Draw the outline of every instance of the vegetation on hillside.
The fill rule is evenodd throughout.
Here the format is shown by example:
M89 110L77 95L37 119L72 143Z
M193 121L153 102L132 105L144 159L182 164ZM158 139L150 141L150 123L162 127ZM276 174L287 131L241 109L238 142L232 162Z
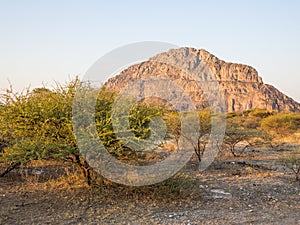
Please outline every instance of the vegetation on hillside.
M65 85L59 85L53 90L39 88L21 93L16 93L10 90L0 96L0 163L6 167L0 175L3 176L12 170L23 166L32 161L41 160L52 160L69 161L77 165L89 183L97 176L82 156L77 146L73 131L72 120L72 107L75 93L80 83L77 79ZM258 109L254 109L239 113L227 113L227 127L223 143L220 148L229 150L233 156L239 156L248 147L271 143L276 139L300 132L300 113L282 113ZM102 90L95 90L98 94L95 110L95 124L100 139L109 152L120 160L129 161L143 159L150 155L155 158L155 151L146 152L136 151L140 146L127 147L131 139L121 139L114 131L112 123L112 106L116 97L115 93ZM129 128L121 132L132 133L142 147L147 145L147 141L152 141L149 137L156 134L151 129L151 120L159 118L163 118L166 124L166 139L172 139L177 146L181 132L180 113L173 110L164 108L160 105L138 102L132 106L125 120L129 122ZM208 108L198 113L200 125L198 138L193 144L196 155L200 161L206 147L211 129L211 113ZM299 177L298 161L290 158L285 160ZM297 169L294 170L296 164Z

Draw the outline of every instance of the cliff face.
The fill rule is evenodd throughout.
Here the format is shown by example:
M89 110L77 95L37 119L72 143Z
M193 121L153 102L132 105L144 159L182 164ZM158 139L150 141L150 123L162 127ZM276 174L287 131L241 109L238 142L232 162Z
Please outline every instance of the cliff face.
M163 78L168 78L180 86L191 98L198 109L209 106L209 105L204 93L194 80L189 75L186 71L196 72L201 69L200 64L204 63L215 76L224 99L226 106L228 112L232 112L241 111L254 108L258 108L270 110L287 111L300 111L300 104L282 93L273 86L263 83L262 79L253 67L246 65L226 62L217 58L217 57L202 49L198 50L191 48L180 48L156 55L148 61L138 64L132 66L123 71L118 75L108 80L105 85L105 88L110 90L119 91L130 82L142 78L156 77Z

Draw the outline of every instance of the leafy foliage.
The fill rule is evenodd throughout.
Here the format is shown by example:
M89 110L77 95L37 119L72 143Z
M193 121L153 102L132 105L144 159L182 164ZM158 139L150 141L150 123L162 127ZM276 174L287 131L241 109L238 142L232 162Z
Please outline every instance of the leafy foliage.
M151 135L155 135L149 126L152 118L154 118L163 116L164 110L157 105L151 104L146 104L142 102L138 102L133 105L130 109L129 113L125 115L122 119L125 123L125 124L129 123L129 126L124 128L120 131L124 136L128 135L128 138L120 140L114 130L112 122L112 106L114 102L116 94L111 92L105 91L100 91L98 96L95 113L95 118L97 131L100 138L103 144L109 152L120 160L125 160L125 161L137 159L139 155L138 152L140 148L144 148L148 141L147 140Z
M97 176L82 156L77 146L73 132L72 119L72 109L75 92L83 85L77 79L63 86L58 84L54 91L46 88L37 88L31 91L28 90L22 93L15 93L11 90L0 96L0 163L6 165L6 169L0 176L5 174L18 167L35 160L61 160L70 161L77 165L90 183L93 177ZM114 130L112 115L112 107L116 98L116 93L89 87L87 91L98 94L96 98L96 106L92 109L95 113L95 121L85 121L85 111L78 115L80 121L88 127L94 122L100 139L109 152L120 160L128 161L137 160L141 156L138 149L153 143L152 136L157 137L160 130L153 128L151 122L155 121L160 124L158 118L163 118L167 129L166 139L173 139L177 144L181 135L181 114L162 105L139 102L132 105L128 114L123 119L130 125L120 132L131 134L137 141L133 147L131 138L121 140ZM278 113L256 109L238 113L227 113L227 127L222 148L229 149L234 156L238 156L237 146L242 143L245 145L242 151L249 146L266 141L270 135L274 137L288 135L292 132L300 132L300 113ZM209 107L197 113L200 127L197 127L197 139L191 140L196 154L200 162L206 149L211 130L212 116ZM286 161L298 176L300 169L294 170L298 163L294 158ZM85 101L90 102L94 99L84 94Z
M282 137L287 136L293 132L297 132L300 131L300 114L298 113L279 113L274 115L273 115L266 118L261 121L261 126L263 130L272 135L276 137Z
M1 96L2 106L0 109L0 120L1 154L0 161L10 165L9 168L14 168L18 165L26 164L29 161L37 160L60 159L65 159L71 155L79 155L72 129L72 102L75 88L78 81L70 82L66 87L58 86L54 92L45 88L35 89L31 92L27 91L24 93L17 94L9 90Z
M224 139L223 146L224 148L229 149L233 156L237 156L241 153L243 153L246 148L250 146L257 145L257 143L262 142L265 137L263 133L259 128L259 123L261 116L261 110L255 110L253 111L247 111L241 114L232 113L227 115L227 126ZM242 150L238 152L236 148L240 143L242 146ZM265 113L263 110L263 116ZM256 113L259 112L259 114Z
M31 161L40 160L59 160L70 161L77 165L84 175L90 184L93 177L97 176L81 155L76 143L75 137L73 133L72 118L72 110L74 97L76 90L84 85L77 79L64 86L59 85L53 90L43 88L39 88L21 93L15 93L10 90L1 96L0 117L0 163L7 165L5 171L0 174L2 176L14 169ZM134 150L127 147L117 137L112 127L111 108L116 96L115 93L107 91L94 89L87 84L87 92L98 92L97 103L95 109L95 119L92 123L96 122L96 127L100 138L111 154L122 160L133 159L137 155ZM126 119L130 124L130 130L136 138L145 139L150 135L149 123L153 117L162 116L162 109L154 106L138 103L132 107L131 111ZM81 114L75 116L80 116L81 122L89 126L90 122L85 123L84 110ZM90 95L85 95L87 102L91 101Z
M206 108L201 111L198 112L198 118L197 118L200 126L199 127L195 127L195 132L193 133L197 134L197 137L192 140L191 137L188 137L184 135L181 131L180 116L180 114L176 112L171 112L166 114L166 120L168 125L169 135L170 137L175 139L178 146L178 141L180 137L180 136L184 136L192 145L199 161L200 162L201 162L204 152L208 143L209 135L211 131L211 124L212 116L210 110L210 108Z

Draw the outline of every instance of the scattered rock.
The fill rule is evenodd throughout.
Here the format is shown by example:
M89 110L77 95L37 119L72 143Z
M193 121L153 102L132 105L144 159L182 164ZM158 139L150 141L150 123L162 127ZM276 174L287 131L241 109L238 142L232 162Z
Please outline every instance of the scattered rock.
M223 191L225 190L217 189L213 189L210 191L214 193L213 198L218 199L222 199L222 198L226 199L230 199L232 198L232 194L228 192Z

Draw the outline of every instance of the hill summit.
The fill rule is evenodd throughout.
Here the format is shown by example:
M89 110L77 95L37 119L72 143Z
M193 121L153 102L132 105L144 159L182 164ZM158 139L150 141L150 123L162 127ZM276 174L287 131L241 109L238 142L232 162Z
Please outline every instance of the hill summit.
M250 109L257 108L270 110L287 111L295 112L300 110L300 104L284 94L270 84L264 84L256 69L248 65L226 62L218 58L204 49L184 48L180 48L171 50L159 54L142 63L131 66L123 71L118 75L108 80L104 85L105 89L111 90L119 92L124 87L131 82L140 78L157 77L165 77L177 83L193 100L195 105L199 109L209 106L208 102L203 91L195 85L195 81L190 79L182 69L183 68L189 71L195 71L200 67L200 63L204 63L214 75L219 85L220 90L223 95L226 107L228 112L238 112ZM178 67L171 66L169 65L178 65Z

